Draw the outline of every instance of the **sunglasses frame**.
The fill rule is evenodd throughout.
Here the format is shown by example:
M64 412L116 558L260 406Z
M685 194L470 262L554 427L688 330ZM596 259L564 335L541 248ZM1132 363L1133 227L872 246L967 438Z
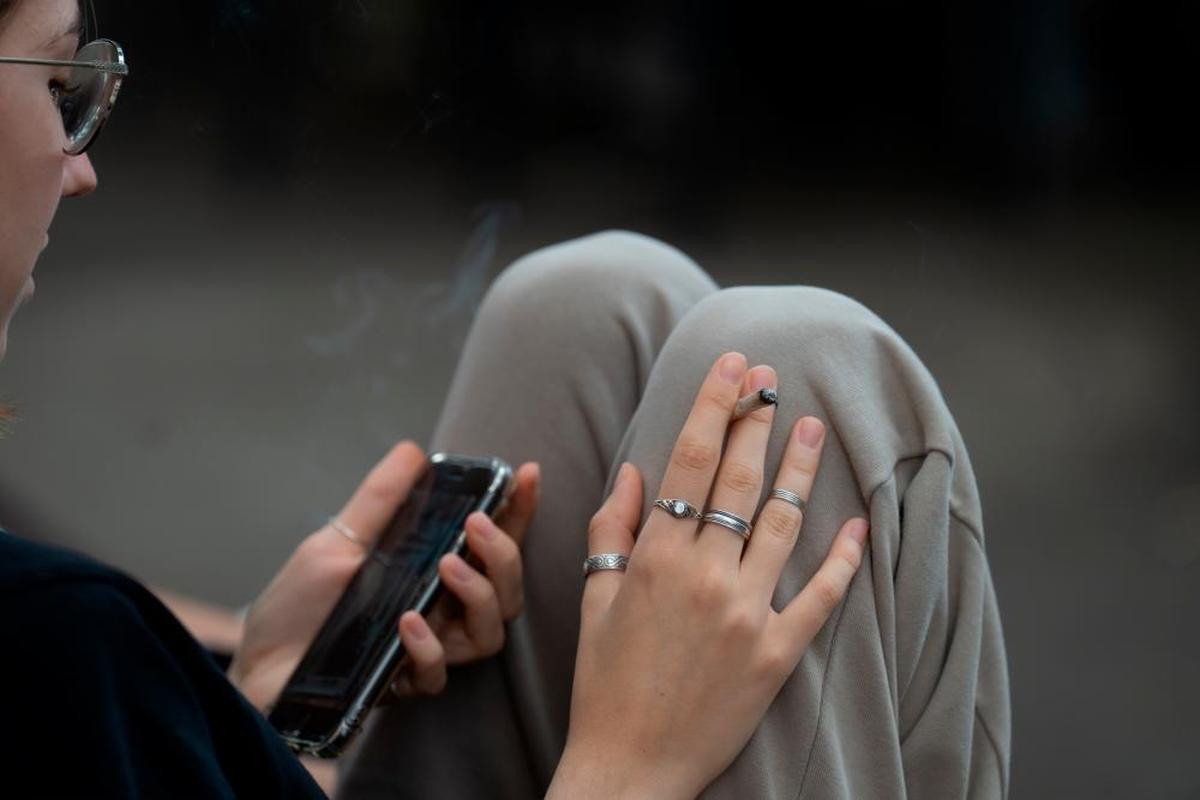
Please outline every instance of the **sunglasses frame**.
M72 68L89 69L117 76L106 96L101 99L99 108L94 121L82 141L63 149L68 155L81 155L91 146L108 117L116 101L123 80L129 73L123 50L119 44L109 39L100 38L87 43L79 48L78 53L93 45L100 44L111 46L115 54L115 61L58 60L52 59L40 59L0 56L0 63L68 67Z

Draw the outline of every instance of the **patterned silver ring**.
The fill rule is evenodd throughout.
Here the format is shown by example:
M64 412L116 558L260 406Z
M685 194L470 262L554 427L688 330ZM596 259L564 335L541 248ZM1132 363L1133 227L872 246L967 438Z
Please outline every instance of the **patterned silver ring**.
M618 553L605 553L587 557L583 563L583 574L585 578L593 572L608 570L625 571L629 561L628 557Z
M665 511L673 517L677 519L699 519L703 516L696 507L684 500L676 498L660 498L653 501L654 506Z
M726 528L736 533L745 540L749 540L751 533L751 526L746 520L732 513L716 509L711 509L702 516L703 522L716 524Z
M330 517L327 523L338 533L342 536L365 550L369 548L368 544L350 527L335 517Z
M788 490L779 488L776 488L769 491L769 497L779 499L796 507L802 512L806 511L807 502L797 494Z

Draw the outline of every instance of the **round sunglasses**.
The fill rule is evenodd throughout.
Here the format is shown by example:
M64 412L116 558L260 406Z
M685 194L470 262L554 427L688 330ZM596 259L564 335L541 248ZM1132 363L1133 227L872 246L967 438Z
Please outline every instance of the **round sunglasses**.
M69 61L6 57L0 57L0 63L71 67L70 75L66 82L57 86L56 102L62 116L67 139L66 154L79 155L85 152L95 140L116 101L123 78L129 74L122 48L112 40L98 39L85 45L78 50L74 59Z

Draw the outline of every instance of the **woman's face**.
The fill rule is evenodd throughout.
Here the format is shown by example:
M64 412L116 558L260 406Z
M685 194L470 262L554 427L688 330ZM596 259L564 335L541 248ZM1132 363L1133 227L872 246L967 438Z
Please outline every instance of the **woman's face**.
M84 196L96 187L96 177L88 157L65 155L66 133L50 88L57 82L66 83L69 70L57 67L0 63L0 357L6 350L8 325L17 307L33 293L32 274L37 258L48 242L48 230L61 196ZM71 60L77 48L79 24L77 0L22 0L0 23L0 56Z

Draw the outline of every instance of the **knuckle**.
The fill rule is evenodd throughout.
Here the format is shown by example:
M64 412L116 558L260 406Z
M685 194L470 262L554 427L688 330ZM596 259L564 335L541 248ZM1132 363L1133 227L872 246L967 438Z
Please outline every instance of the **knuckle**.
M757 637L760 627L758 615L753 612L748 608L743 607L733 611L726 617L724 626L726 635L739 640L751 640Z
M372 475L364 484L362 490L367 499L373 504L388 506L398 505L402 498L402 488L393 480L385 479L385 477Z
M790 653L783 647L776 644L763 648L760 658L759 669L760 674L767 680L771 682L777 682L783 680L792 672L794 665Z
M698 571L692 591L693 602L701 609L709 610L721 608L727 605L731 599L733 587L728 573L723 569L708 568L710 569Z
M444 670L439 669L433 671L425 677L422 687L423 693L430 695L436 695L441 693L445 688L447 684L447 676Z
M672 554L664 548L651 546L639 546L636 558L631 558L626 570L626 577L640 582L653 581L661 576L670 575L677 569L677 565L672 564Z
M477 586L475 604L482 609L495 610L499 611L499 596L496 587L490 580L485 579L481 579L476 581Z
M720 477L721 484L730 490L739 493L755 492L761 485L762 477L762 470L744 461L727 461L722 467Z
M431 675L439 669L444 661L445 657L444 647L435 636L423 646L413 647L412 654L414 671L419 674Z
M522 561L519 551L511 540L507 540L507 545L499 546L494 558L496 569L502 574L520 579L522 571Z
M319 556L326 548L325 539L317 534L307 536L296 549L296 555L305 559ZM330 536L337 535L331 531Z
M839 549L837 556L849 566L852 573L858 570L862 563L863 555L861 548L854 544L848 543Z
M697 406L704 408L715 413L728 415L733 409L736 399L721 392L713 391L704 391L697 397Z
M776 502L768 505L761 513L759 517L759 522L770 535L785 542L792 542L797 535L800 525L800 512L789 505L783 508L784 503Z
M818 573L812 580L812 587L815 598L821 611L827 616L834 612L843 599L844 591L841 585L822 573Z
M811 487L815 481L816 473L816 465L806 461L801 462L799 461L789 466L788 482L795 491L797 487L807 486Z
M772 426L774 418L774 407L770 406L766 408L761 408L746 416L742 420L743 425L764 426L769 429Z
M604 536L611 526L611 519L606 510L602 508L593 515L589 521L588 530L589 540L593 541Z
M426 659L427 665L431 668L436 668L440 669L444 664L446 656L445 646L437 635L429 636L430 640L429 654Z
M672 464L682 470L689 472L706 472L716 465L719 455L718 449L710 444L694 440L681 440L677 444L672 459Z

